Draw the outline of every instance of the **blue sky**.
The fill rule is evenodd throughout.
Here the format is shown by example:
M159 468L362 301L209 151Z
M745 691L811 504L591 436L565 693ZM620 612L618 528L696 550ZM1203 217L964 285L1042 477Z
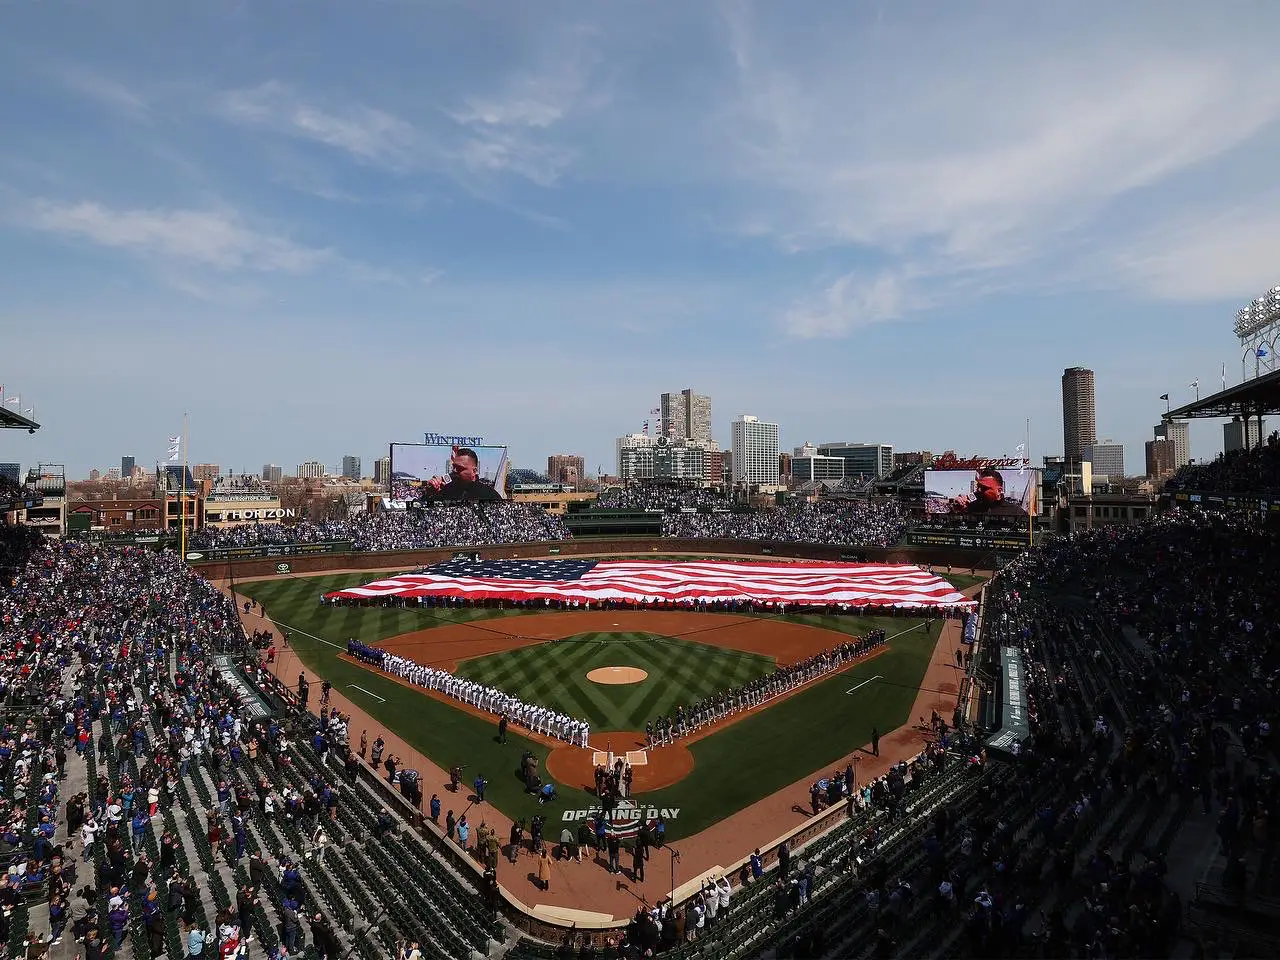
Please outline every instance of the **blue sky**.
M1278 4L1270 3L706 3L234 2L185 3L8 3L0 36L0 382L45 424L39 434L4 436L0 460L64 462L74 476L131 454L151 465L189 411L192 459L241 469L358 454L370 461L394 441L433 431L507 442L516 465L543 466L549 452L578 452L611 470L615 436L638 429L661 390L692 387L713 397L718 439L741 412L780 422L784 447L831 439L893 442L898 448L1010 454L1030 417L1033 454L1061 452L1060 371L1076 364L1097 370L1099 435L1124 441L1133 472L1167 393L1184 402L1196 377L1207 390L1241 375L1231 324L1235 308L1280 280ZM1222 435L1216 423L1193 425L1193 456L1216 454Z

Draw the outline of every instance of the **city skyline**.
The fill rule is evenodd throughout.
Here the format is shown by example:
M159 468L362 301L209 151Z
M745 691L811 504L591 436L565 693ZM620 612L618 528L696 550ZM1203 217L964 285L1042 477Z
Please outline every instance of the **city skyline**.
M974 9L823 3L802 13L763 3L510 6L503 17L475 5L395 5L286 12L217 5L152 18L133 0L89 7L56 1L12 6L0 44L0 279L12 364L0 378L44 426L0 448L6 461L64 463L74 475L117 464L123 450L150 466L189 413L192 460L251 466L355 453L366 463L425 431L484 435L529 467L570 446L594 469L611 462L614 437L638 429L657 394L684 383L715 399L714 440L726 447L731 418L752 410L782 425L782 446L839 438L1004 455L1021 441L1030 418L1032 457L1061 452L1059 373L1074 364L1094 370L1104 432L1138 457L1169 393L1176 404L1241 373L1232 322L1237 308L1274 283L1280 208L1269 157L1280 144L1280 68L1271 52L1280 6L1246 1L1249 15L1224 17L1212 6L1147 2L1059 4L1029 18L1010 0ZM1192 425L1197 460L1223 448L1220 422ZM978 382L998 384L1000 403L980 403Z

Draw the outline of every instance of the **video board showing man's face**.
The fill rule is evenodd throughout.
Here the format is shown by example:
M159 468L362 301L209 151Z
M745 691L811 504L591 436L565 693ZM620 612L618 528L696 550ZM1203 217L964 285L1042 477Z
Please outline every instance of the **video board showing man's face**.
M390 498L394 501L437 503L494 501L506 499L507 448L502 446L477 446L422 444L391 444L391 481Z
M925 475L925 511L930 515L991 516L1027 516L1033 506L1034 488L1038 473L1032 469L1019 470L1015 467L1005 469L987 468L976 470L926 470Z

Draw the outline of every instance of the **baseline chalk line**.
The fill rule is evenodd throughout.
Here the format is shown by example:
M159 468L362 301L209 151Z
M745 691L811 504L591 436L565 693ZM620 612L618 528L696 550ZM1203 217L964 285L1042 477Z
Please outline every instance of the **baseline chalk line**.
M846 692L846 695L851 694L862 687L878 679L883 679L883 675L878 675L871 678L864 680L853 687L849 688Z
M382 702L386 702L385 698L379 696L356 684L348 684L348 688L353 688L362 692Z

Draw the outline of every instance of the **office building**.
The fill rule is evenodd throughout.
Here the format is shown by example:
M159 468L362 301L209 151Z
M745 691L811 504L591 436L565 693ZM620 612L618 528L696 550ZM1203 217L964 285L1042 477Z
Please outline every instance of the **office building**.
M816 452L808 455L793 455L790 462L792 484L799 484L814 481L838 482L844 479L846 462L843 458L818 455Z
M133 456L121 456L120 474L122 478L128 479L132 479L137 459Z
M264 464L261 477L264 482L271 483L280 483L283 477L283 467L273 464Z
M6 479L11 481L15 484L19 483L20 471L20 464L16 463L0 463L0 479Z
M869 479L883 479L893 471L894 454L892 445L846 442L834 442L818 444L816 454L825 457L837 457L844 460L844 476L848 478Z
M1239 450L1248 449L1253 449L1259 446L1261 438L1265 436L1265 420L1260 421L1258 417L1251 417L1246 421L1237 416L1223 425L1224 441L1224 452L1228 453Z
M662 393L660 400L660 434L677 439L686 439L701 443L710 449L712 442L712 402L710 397L697 394L689 388L677 393Z
M191 469L191 475L196 481L208 480L212 481L220 475L220 465L205 463L194 465Z
M118 467L109 467L102 479L113 482L121 480L121 478Z
M374 470L374 481L376 485L383 486L390 484L391 468L391 461L390 457L381 457L375 461Z
M345 455L342 459L341 476L345 479L357 481L361 479L361 457L352 455Z
M298 464L296 476L301 479L316 479L323 478L327 472L325 466L322 462L313 460Z
M1163 481L1172 475L1175 471L1175 444L1167 438L1156 438L1145 443L1145 456L1146 476L1153 481Z
M1069 464L1077 464L1086 459L1086 449L1097 441L1095 385L1094 371L1084 368L1065 368L1062 378L1064 447L1064 457Z
M585 477L585 464L583 456L568 454L555 454L548 457L547 466L547 477L553 483L560 483L572 485L578 485Z
M779 482L779 424L764 422L755 416L743 415L731 422L733 483L739 485L777 486Z
M1187 465L1190 461L1189 432L1189 425L1187 421L1170 421L1157 424L1152 431L1155 439L1169 439L1173 446L1173 466L1175 470Z
M680 480L706 482L708 451L703 444L663 436L655 437L644 434L631 434L616 439L617 475L623 481L652 480Z
M1092 474L1096 477L1105 477L1113 481L1121 479L1125 476L1124 457L1124 450L1123 445L1107 439L1091 443L1085 450L1084 459L1092 464Z

